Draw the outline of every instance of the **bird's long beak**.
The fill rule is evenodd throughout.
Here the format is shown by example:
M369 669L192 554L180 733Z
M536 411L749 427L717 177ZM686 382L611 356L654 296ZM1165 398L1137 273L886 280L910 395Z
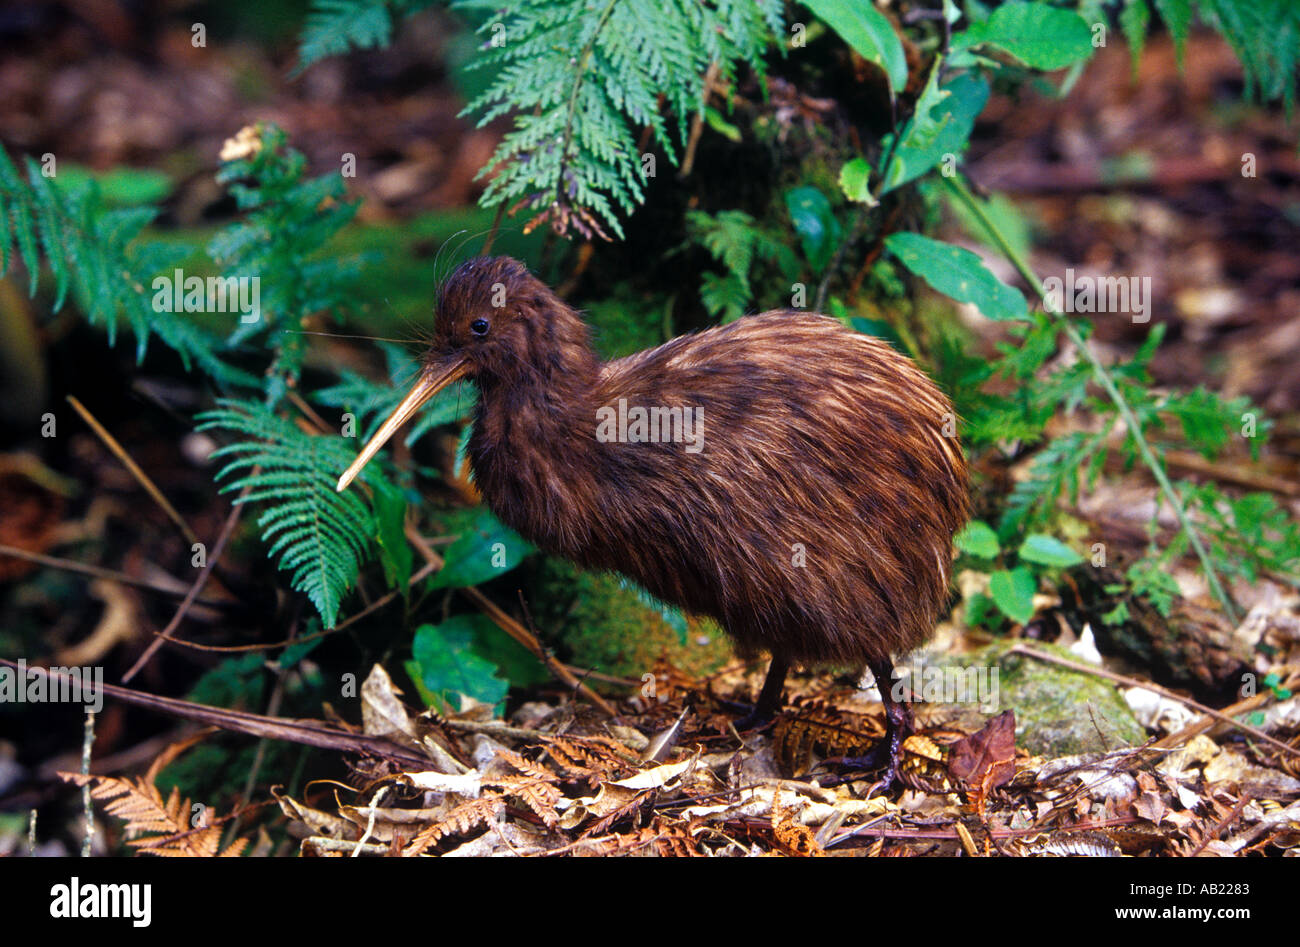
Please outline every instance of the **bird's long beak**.
M437 393L466 375L468 366L464 359L458 357L450 361L435 363L425 368L407 395L363 448L358 456L339 479L336 490L341 492L354 480L368 462L411 416Z

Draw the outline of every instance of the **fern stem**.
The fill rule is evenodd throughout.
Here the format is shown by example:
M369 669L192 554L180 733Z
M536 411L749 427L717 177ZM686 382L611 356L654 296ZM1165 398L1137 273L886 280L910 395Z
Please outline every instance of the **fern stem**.
M1011 245L970 192L964 181L956 177L940 176L943 183L971 212L995 241L1002 252L1041 301L1044 310L1057 321L1070 340L1089 362L1095 378L1114 404L1132 436L1141 456L1175 513L1181 527L1200 561L1211 590L1229 620L1235 625L1239 620L1236 607L1222 584L1199 534L1188 516L1182 500L1150 446L1135 415L1108 370L1071 320L1048 303L1044 286L1025 260Z
M556 202L562 202L565 170L567 166L567 159L572 137L572 132L579 92L582 87L588 64L596 42L618 0L609 0L598 20L589 40L585 46L576 65L574 81L567 108L564 132L560 144L561 150L556 185Z

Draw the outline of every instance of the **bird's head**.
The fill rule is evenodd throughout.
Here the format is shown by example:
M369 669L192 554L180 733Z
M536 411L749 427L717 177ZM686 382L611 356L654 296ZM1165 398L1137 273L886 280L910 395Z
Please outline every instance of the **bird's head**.
M337 490L344 490L379 449L418 409L448 385L465 378L476 380L480 385L538 383L548 384L594 366L586 327L579 316L521 262L505 256L473 258L458 266L447 280L440 294L432 340L417 381L339 480Z

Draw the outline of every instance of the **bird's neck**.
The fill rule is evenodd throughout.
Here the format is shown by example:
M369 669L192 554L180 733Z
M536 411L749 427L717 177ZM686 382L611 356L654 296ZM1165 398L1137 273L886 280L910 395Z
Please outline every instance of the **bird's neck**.
M552 336L556 343L539 352L531 352L499 374L484 374L479 377L480 398L468 451L477 485L489 507L507 524L544 549L574 555L573 544L584 541L574 531L577 524L571 520L561 526L556 511L581 509L580 497L590 489L581 480L592 465L585 456L595 445L595 409L593 398L600 364L587 343L584 326L580 334Z

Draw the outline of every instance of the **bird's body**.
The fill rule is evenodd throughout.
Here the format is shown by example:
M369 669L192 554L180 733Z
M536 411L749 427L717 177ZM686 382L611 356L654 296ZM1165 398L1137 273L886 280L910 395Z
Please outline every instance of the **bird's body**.
M551 382L535 374L531 383L484 384L469 453L477 485L495 514L543 550L590 568L621 572L662 600L716 619L746 654L766 649L796 663L859 663L913 647L929 635L946 597L952 534L965 517L965 470L954 440L940 433L950 406L914 364L884 343L848 329L829 317L769 311L573 374L557 399ZM625 418L638 408L661 422L653 432L632 429L628 440L597 440L598 414L617 419L621 400ZM631 441L640 434L661 434L665 415L683 431L688 417L695 440Z
M458 267L444 288L425 374L434 390L452 377L473 377L481 391L468 452L477 486L496 515L543 550L588 568L618 572L686 611L715 618L745 654L768 650L775 659L764 698L778 697L788 664L862 664L888 669L890 653L911 649L929 635L947 597L952 537L968 514L967 478L950 402L912 361L886 344L823 316L785 310L753 315L612 362L598 362L582 318L514 260L478 258ZM369 445L350 474L374 451ZM407 401L428 400L417 389ZM415 408L394 415L399 424Z

